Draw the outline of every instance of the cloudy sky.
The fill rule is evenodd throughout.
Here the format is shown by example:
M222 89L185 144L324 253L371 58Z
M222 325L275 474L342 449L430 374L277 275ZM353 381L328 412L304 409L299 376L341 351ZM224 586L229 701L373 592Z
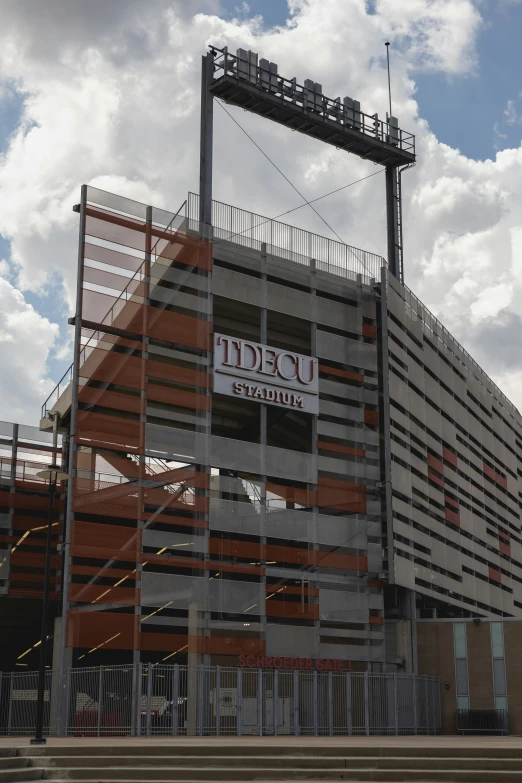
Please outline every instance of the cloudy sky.
M199 91L200 59L208 43L249 48L278 63L280 74L322 82L324 94L359 98L364 111L384 116L388 105L384 40L392 42L393 107L402 127L417 134L418 165L404 176L406 283L447 326L513 401L522 409L522 109L521 0L250 0L77 0L0 0L0 419L37 424L41 403L71 361L71 326L76 259L77 215L71 211L85 182L175 211L198 182ZM215 107L215 198L273 217L300 204L299 197L219 107ZM375 166L236 109L227 107L309 200L376 171ZM384 177L382 173L320 202L316 207L345 242L385 256ZM292 213L291 222L325 235L328 230L308 207Z

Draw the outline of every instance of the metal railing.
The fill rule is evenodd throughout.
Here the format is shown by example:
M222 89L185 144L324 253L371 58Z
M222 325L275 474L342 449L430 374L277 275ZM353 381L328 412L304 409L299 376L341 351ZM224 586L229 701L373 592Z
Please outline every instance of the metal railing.
M68 673L66 691L60 695L58 676L47 672L44 724L46 734L57 734L60 713L64 718L65 734L69 736L125 736L182 735L191 736L248 735L266 736L289 735L376 735L439 734L441 730L440 685L438 677L388 673L366 673L277 669L261 669L152 664L71 669ZM0 673L0 735L28 735L34 730L38 672ZM275 658L283 667L301 659Z
M509 715L506 709L498 709L472 708L474 709L458 709L456 713L456 730L462 734L496 734L507 735L510 733L509 722Z
M262 244L266 245L266 254L309 266L312 258L318 270L355 280L360 273L367 284L372 279L380 280L381 267L386 267L387 263L383 257L272 219L214 200L212 201L212 213L213 240L229 242L259 251ZM189 230L199 232L199 194L189 193L187 214Z

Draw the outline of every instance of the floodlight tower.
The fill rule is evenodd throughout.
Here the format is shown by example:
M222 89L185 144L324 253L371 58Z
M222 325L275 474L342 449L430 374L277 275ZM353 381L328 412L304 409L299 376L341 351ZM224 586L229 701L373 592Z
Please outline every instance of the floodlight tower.
M213 98L218 97L227 102L284 125L290 128L385 167L387 217L388 263L390 271L403 282L403 243L401 197L401 171L415 164L415 136L400 129L396 117L388 116L385 122L376 115L362 113L359 101L347 97L332 99L322 95L322 85L307 78L301 87L294 78L288 80L278 74L277 64L258 57L257 53L240 49L233 55L225 48L210 47L209 51L202 59L201 131L200 152L200 223L210 226L212 221L212 166Z

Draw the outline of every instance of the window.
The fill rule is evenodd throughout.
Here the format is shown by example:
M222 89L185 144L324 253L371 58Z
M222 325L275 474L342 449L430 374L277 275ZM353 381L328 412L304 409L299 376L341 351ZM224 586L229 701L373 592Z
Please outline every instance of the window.
M507 709L507 689L504 651L503 622L490 622L491 637L492 659L493 681L495 704L495 709Z
M453 627L454 631L454 646L457 705L457 709L469 709L469 693L468 674L467 655L466 632L466 623L454 623Z

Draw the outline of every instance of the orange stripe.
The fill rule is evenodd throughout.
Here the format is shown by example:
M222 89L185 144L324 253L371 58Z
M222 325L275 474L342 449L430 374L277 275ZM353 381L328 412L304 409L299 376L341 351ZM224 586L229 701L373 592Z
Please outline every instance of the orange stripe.
M304 604L304 609L301 604L292 602L281 602L268 602L266 605L266 617L295 618L315 620L319 619L319 605Z
M269 593L277 592L278 593L308 596L319 596L319 589L315 588L307 588L295 585L266 584L266 592Z
M329 450L347 454L360 457L365 457L365 452L364 450L351 447L329 442L323 441L318 441L317 446L321 449Z

